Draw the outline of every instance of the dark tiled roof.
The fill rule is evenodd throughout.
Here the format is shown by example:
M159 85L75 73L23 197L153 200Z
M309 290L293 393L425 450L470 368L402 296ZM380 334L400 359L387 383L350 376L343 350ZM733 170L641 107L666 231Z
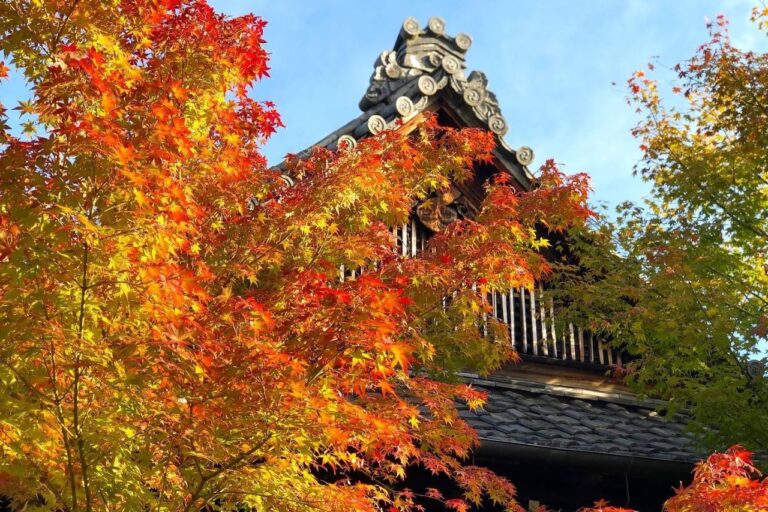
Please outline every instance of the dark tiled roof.
M481 440L609 455L682 462L694 462L702 458L703 454L691 436L685 432L685 416L677 415L671 419L657 415L652 403L635 400L631 396L576 390L554 389L550 386L513 384L505 385L488 381L474 381L475 386L488 391L488 400L483 411L471 412L464 406L460 406L460 414L478 433Z

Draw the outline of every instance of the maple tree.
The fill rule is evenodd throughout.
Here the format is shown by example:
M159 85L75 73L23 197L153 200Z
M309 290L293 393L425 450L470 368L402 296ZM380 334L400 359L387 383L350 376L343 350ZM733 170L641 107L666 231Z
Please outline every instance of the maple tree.
M676 490L676 495L665 502L665 510L672 512L720 512L731 511L754 512L768 509L768 479L762 478L761 474L753 464L752 453L737 446L733 446L724 453L714 453L696 466L693 481L690 486Z
M478 408L484 395L450 377L450 368L469 367L488 372L514 355L501 327L485 338L478 327L486 289L528 286L551 269L537 249L546 244L533 227L542 224L557 232L588 218L586 176L564 177L551 162L543 167L535 190L515 191L502 175L489 184L480 214L435 236L421 257L407 259L395 253L389 227L406 221L415 201L470 177L473 163L488 158L495 139L483 131L441 128L428 118L413 132L389 131L337 152L317 148L305 159L290 158L283 171L268 168L259 148L281 123L273 105L250 97L253 84L268 73L263 20L253 15L225 18L201 0L14 0L0 4L0 46L6 58L24 74L33 98L19 107L28 118L28 139L18 138L3 124L0 140L0 492L23 510L350 510L411 510L418 499L434 499L458 511L487 499L515 510L514 486L483 468L462 465L478 438L454 409L456 399ZM412 465L454 479L462 495L444 497L434 489L421 497L398 484ZM339 266L365 271L354 279L339 279Z
M742 50L730 43L727 22L722 16L709 25L711 39L700 47L695 55L671 69L675 76L667 90L655 76L654 64L634 74L628 82L631 103L643 117L634 132L645 154L635 171L653 186L645 205L623 204L612 219L606 215L587 232L574 235L572 248L579 256L578 272L563 272L562 289L573 296L572 313L637 355L626 375L639 391L669 399L669 412L683 408L692 414L691 427L718 450L737 442L762 453L768 446L768 381L765 362L768 291L766 252L768 245L768 191L766 121L768 114L768 54ZM754 21L764 28L765 9L754 12Z
M715 453L696 464L692 484L675 489L675 495L665 502L663 508L664 512L758 512L768 509L768 482L753 464L753 453L736 445L721 453ZM629 509L613 506L605 501L596 502L593 507L583 508L579 512L634 512Z

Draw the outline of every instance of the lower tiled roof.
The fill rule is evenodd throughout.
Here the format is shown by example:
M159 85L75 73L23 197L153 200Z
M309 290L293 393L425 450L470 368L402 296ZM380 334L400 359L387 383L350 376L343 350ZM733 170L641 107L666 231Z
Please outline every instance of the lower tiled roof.
M651 403L637 400L627 395L572 390L533 383L502 383L471 379L474 386L488 391L488 399L483 410L474 412L460 405L460 414L478 433L481 440L610 455L682 462L695 462L704 455L693 438L685 432L685 417L679 413L671 418L659 416Z

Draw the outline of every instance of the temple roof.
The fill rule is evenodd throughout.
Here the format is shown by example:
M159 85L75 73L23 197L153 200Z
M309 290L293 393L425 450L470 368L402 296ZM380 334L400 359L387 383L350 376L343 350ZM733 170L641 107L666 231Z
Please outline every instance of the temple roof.
M629 393L618 393L579 386L555 386L538 382L529 375L517 380L499 374L487 379L464 375L472 384L488 392L489 398L485 409L476 413L459 404L461 414L478 432L482 446L489 447L494 458L504 458L498 448L508 449L518 455L521 449L539 452L556 451L570 459L579 454L639 463L689 465L705 455L697 448L693 437L685 433L686 416L680 415L665 419L654 412L665 405L661 402L641 401ZM359 139L398 127L426 111L443 112L458 126L486 128L495 134L498 143L494 152L497 168L510 172L524 188L531 188L533 177L527 166L533 161L533 151L525 145L513 150L504 140L510 125L502 114L496 96L489 90L486 75L478 70L467 73L466 54L472 44L472 38L466 34L447 35L442 18L432 17L424 28L413 18L407 18L403 23L392 49L381 53L375 61L369 85L359 104L362 114L319 141L315 146L334 148L342 143L354 146ZM573 332L571 338L571 357L576 361ZM565 360L567 348L563 345L560 352Z
M533 160L534 154L530 147L522 146L515 150L508 145L504 138L510 126L502 114L495 94L489 90L486 75L478 70L467 74L466 53L472 44L472 38L463 32L451 37L445 33L445 23L440 17L432 17L423 29L415 18L407 18L402 25L392 50L383 51L375 61L369 85L359 104L362 114L316 143L315 146L334 147L341 143L354 145L360 138L396 127L402 122L406 122L425 111L448 110L453 116L459 126L486 128L496 135L498 145L494 153L502 167L513 174L524 188L530 187L532 176L527 167Z
M612 456L672 462L694 463L705 455L692 436L685 431L686 415L678 414L669 418L659 415L656 410L663 402L652 400L639 400L630 394L604 392L504 379L475 379L470 379L474 387L487 391L488 399L483 410L473 412L459 404L460 415L478 432L482 444L499 443Z

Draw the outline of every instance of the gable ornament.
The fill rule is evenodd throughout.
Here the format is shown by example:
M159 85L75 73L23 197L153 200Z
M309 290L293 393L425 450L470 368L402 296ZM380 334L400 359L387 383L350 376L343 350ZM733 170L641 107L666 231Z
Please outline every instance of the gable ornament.
M434 232L438 232L442 231L458 219L460 215L465 216L468 210L466 205L456 201L461 197L461 192L454 189L426 199L417 205L416 210L416 214L420 222L429 229Z

